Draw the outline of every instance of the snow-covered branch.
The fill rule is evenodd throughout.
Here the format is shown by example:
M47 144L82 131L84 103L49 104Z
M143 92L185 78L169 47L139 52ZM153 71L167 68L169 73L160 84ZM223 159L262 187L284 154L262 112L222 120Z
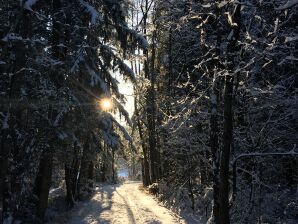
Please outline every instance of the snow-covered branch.
M285 10L295 6L297 3L298 5L298 0L288 0L286 4L283 5L278 7L278 8L275 9L277 10Z
M23 5L24 9L26 9L32 11L34 11L32 9L33 5L37 3L38 0L28 0L24 3L24 7Z

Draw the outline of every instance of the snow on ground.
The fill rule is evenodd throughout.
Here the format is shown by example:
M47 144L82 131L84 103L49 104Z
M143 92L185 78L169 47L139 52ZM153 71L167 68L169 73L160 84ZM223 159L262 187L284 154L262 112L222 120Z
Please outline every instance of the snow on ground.
M127 182L121 185L105 185L97 188L95 195L91 200L79 204L79 206L71 212L69 224L173 224L186 223L184 220L169 210L163 207L151 196L139 190L140 182Z

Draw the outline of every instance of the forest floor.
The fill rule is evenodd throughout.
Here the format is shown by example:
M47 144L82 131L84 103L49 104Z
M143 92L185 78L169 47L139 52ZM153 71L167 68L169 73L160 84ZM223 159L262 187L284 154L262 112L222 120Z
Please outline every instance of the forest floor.
M91 200L81 203L73 210L69 216L70 217L69 224L147 224L170 224L189 223L171 211L160 205L154 197L145 192L140 189L141 182L124 182L126 183L115 185L104 185L96 188L96 192Z

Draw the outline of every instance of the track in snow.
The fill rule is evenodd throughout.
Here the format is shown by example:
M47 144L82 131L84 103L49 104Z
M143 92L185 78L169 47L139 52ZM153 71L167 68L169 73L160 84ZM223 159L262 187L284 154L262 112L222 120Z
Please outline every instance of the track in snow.
M128 182L121 185L106 185L99 188L94 196L90 201L80 204L80 207L74 210L71 215L70 224L172 224L187 223L172 212L158 204L158 202L151 196L139 190L140 182Z

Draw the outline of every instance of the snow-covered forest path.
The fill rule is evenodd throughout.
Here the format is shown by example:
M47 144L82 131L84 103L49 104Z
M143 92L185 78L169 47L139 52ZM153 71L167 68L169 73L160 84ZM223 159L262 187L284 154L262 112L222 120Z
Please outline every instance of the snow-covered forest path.
M158 203L152 196L147 194L139 189L141 182L127 182L120 185L106 185L98 188L95 194L91 200L81 204L78 208L73 211L71 215L70 224L128 224L172 224L187 223L172 212L158 204Z

